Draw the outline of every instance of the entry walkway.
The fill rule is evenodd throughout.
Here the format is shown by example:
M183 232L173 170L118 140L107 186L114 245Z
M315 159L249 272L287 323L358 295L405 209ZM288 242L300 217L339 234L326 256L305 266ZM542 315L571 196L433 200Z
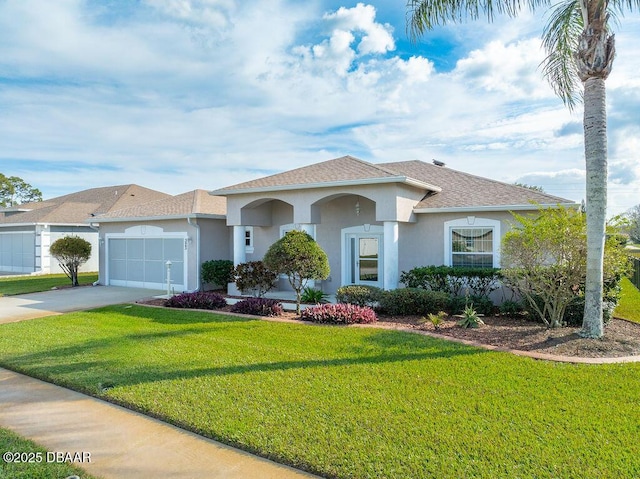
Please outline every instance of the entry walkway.
M91 462L75 463L92 474L108 479L170 478L249 479L307 479L317 477L235 449L148 417L85 395L0 368L0 425L34 441L51 451L70 453Z

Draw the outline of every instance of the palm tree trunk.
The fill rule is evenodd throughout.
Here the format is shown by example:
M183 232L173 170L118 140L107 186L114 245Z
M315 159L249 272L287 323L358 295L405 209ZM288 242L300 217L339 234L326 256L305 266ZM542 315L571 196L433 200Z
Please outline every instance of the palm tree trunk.
M603 336L603 316L602 307L603 285L603 266L605 235L607 196L607 144L605 79L601 77L590 77L584 83L584 130L585 144L586 178L587 250L587 265L585 295L585 306L583 324L580 334L584 337L599 338Z

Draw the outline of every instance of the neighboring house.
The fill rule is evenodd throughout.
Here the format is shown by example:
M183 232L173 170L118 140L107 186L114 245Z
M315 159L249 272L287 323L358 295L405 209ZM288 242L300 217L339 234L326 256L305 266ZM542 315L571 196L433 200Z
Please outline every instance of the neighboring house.
M233 228L232 255L235 264L262 258L269 246L291 229L300 229L309 233L328 254L331 270L330 277L318 285L327 293L334 293L341 285L360 284L389 289L398 288L400 273L417 266L438 265L500 267L500 242L510 226L511 212L523 213L543 207L574 204L568 200L523 187L503 183L450 169L440 163L429 164L419 161L373 164L348 156L331 160L217 190L211 194L227 197L227 225ZM279 287L287 288L283 279Z
M82 266L81 271L98 271L98 233L95 225L86 220L114 209L124 208L137 203L142 203L170 196L164 193L134 185L120 185L116 186L90 189L40 202L34 202L0 209L0 272L31 274L62 273L57 260L50 255L49 250L50 245L59 238L70 235L82 237L92 244L92 257Z
M167 273L169 273L171 290L177 292L200 290L200 269L203 262L214 259L228 259L230 255L230 233L225 221L226 198L212 196L205 190L195 190L183 194L106 213L95 218L99 224L100 242L99 284L167 290Z

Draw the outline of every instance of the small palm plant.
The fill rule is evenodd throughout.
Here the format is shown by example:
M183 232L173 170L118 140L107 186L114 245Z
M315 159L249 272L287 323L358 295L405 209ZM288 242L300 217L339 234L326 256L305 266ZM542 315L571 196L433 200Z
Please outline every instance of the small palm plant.
M437 314L431 313L428 314L427 317L423 317L419 320L419 324L424 324L430 321L433 326L435 330L439 330L447 315L447 313L443 311L439 311Z
M463 312L462 317L458 323L458 325L464 328L477 328L484 323L480 318L480 317L473 307L473 304L471 304L466 306Z
M319 304L323 304L328 302L328 295L322 291L318 289L307 287L305 287L301 295L301 303Z

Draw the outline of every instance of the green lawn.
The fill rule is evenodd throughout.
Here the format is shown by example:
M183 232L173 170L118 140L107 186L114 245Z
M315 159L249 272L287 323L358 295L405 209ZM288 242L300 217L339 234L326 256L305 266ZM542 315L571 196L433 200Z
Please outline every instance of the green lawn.
M631 282L628 278L623 278L621 282L622 290L619 303L614 312L614 316L640 323L640 292Z
M0 277L0 296L16 295L50 290L55 287L66 287L71 285L70 279L64 274L50 274L52 275L30 276L10 276ZM98 279L98 273L80 273L78 278L81 285L91 284Z
M60 479L74 475L78 475L83 479L90 479L96 476L90 476L80 468L68 464L55 462L55 456L47 456L47 450L28 440L24 439L10 431L0 428L0 479ZM8 463L4 455L6 452L13 453L24 453L17 457L22 460L27 460L32 462L20 462L14 458Z
M482 350L412 334L378 329L278 323L190 311L180 311L129 305L110 307L0 326L0 361L1 365L120 403L232 445L326 476L340 478L640 478L640 363L596 366L552 363Z

